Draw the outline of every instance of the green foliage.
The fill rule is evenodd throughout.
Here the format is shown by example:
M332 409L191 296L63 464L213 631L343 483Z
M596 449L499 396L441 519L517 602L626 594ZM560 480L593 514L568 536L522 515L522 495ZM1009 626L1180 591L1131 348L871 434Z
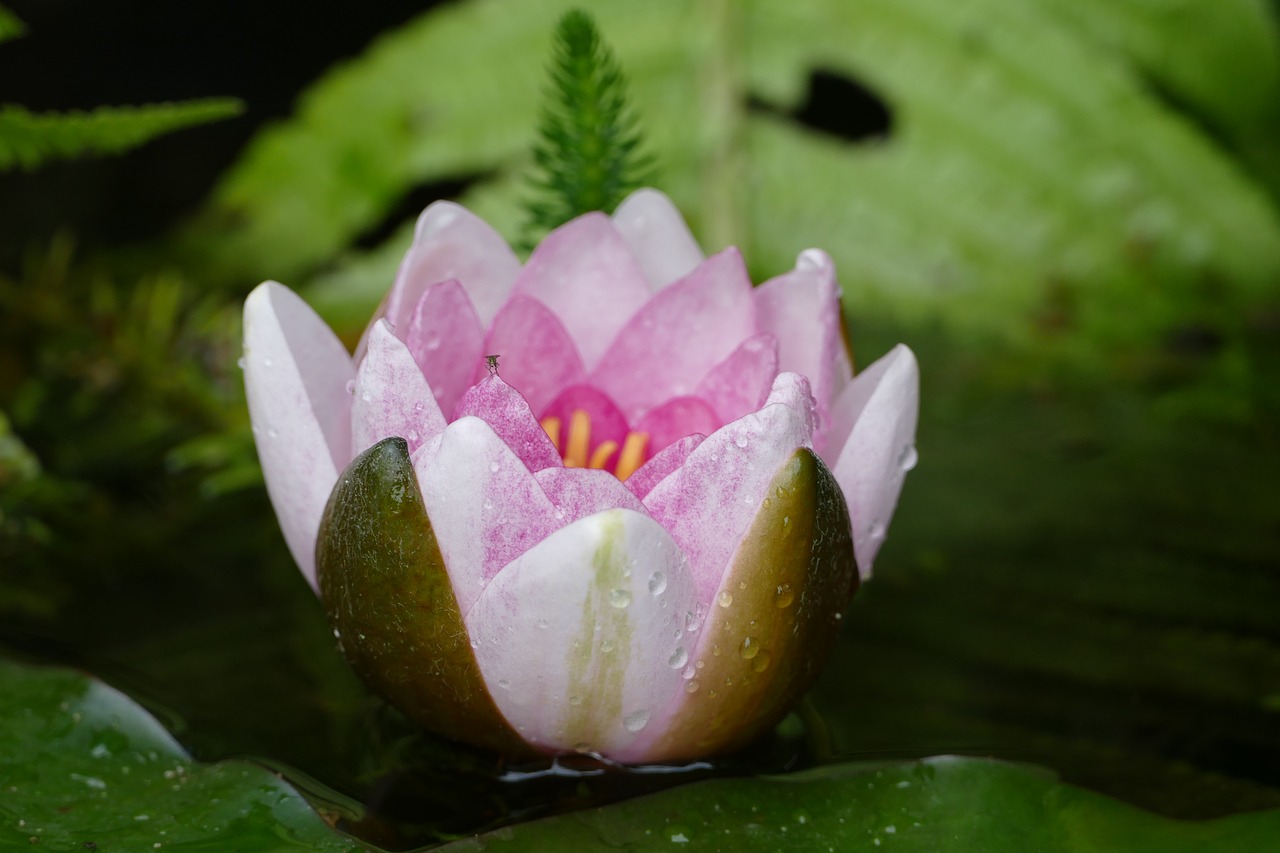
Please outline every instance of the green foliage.
M529 221L526 236L531 246L538 236L584 213L596 210L610 212L632 191L650 179L651 161L640 153L641 136L627 102L625 78L613 54L601 38L590 16L578 9L565 14L557 25L551 80L539 126L539 141L533 153L541 174L533 181L542 198L528 202Z
M27 667L0 659L0 786L0 845L8 849L113 849L146 850L163 848L282 851L356 851L369 849L333 831L294 789L262 767L245 762L196 763L147 712L110 686L71 671Z
M50 160L87 155L117 154L139 146L156 137L184 128L229 118L241 113L242 105L235 99L214 98L187 102L124 107L101 107L85 112L35 114L17 105L0 105L0 171L18 167L32 169Z
M7 41L25 34L26 30L25 25L12 13L3 7L0 7L0 42Z

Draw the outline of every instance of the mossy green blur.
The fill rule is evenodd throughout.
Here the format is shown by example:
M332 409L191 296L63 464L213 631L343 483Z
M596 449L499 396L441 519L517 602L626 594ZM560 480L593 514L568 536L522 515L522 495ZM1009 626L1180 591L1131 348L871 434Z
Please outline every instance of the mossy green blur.
M511 753L529 751L498 711L488 693L467 638L467 632L425 508L405 440L388 437L358 456L342 474L325 510L317 545L316 563L321 596L343 653L363 679L395 706L427 728L471 743Z

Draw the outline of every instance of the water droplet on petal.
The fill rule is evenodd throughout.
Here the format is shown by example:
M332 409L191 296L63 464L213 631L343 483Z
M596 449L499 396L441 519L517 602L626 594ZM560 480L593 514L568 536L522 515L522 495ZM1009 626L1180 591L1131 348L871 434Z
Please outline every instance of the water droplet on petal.
M500 470L501 466L499 462L495 460L490 463L489 468L490 472L496 473Z
M539 629L546 629L548 626L548 621L545 619L538 619L536 624Z
M739 654L745 660L750 660L758 655L760 651L758 638L747 636L739 646Z
M273 439L278 437L278 431L273 427L267 429L268 437Z
M654 571L648 582L648 588L651 594L658 595L665 591L667 585L667 581L664 573L660 571Z
M795 595L790 583L784 583L777 586L775 596L775 604L778 608L783 609L789 607L794 601Z
M720 607L727 608L733 603L733 594L726 590L719 592L717 597L717 601Z
M609 595L609 602L614 608L621 609L628 607L631 601L632 596L630 590L619 588L611 591Z
M769 666L771 662L771 657L770 653L766 651L762 651L755 659L753 665L753 669L758 673L764 672Z
M686 683L685 688L685 692L690 694L695 693L699 688L699 682L695 680L691 680Z
M647 709L642 709L631 713L626 716L623 721L623 725L626 730L633 733L639 732L648 724L650 713Z
M438 332L431 332L424 341L424 348L429 351L434 351L439 349L441 345L441 339Z
M916 447L911 444L907 444L901 451L897 461L898 466L901 471L906 472L910 471L915 468L918 462L918 453Z
M605 639L601 644L601 651L606 654L610 653L614 650L615 646L611 640Z
M690 633L694 633L698 631L701 626L705 612L703 605L697 604L694 611L687 611L685 615L685 630Z
M263 359L263 366L270 369L273 365L273 360L268 357Z
M740 448L746 448L748 445L748 438L744 433L739 433L734 440L735 445Z
M869 537L874 540L883 540L886 535L886 530L885 525L881 522L876 520L871 523L868 532Z
M246 366L246 360L243 356L238 359L236 363L238 368L244 370Z
M686 649L682 646L678 646L675 650L668 661L669 666L674 669L678 669L685 666L688 661L688 654Z
M354 379L347 381L345 385L346 390L348 394L354 395L355 391L356 383Z
M581 705L583 701L582 697L577 695L569 697L569 704L576 707Z
M483 502L483 508L486 510L491 510L494 508L494 504L492 500L486 498Z
M498 686L503 690L510 689L510 682L505 679L500 679L498 682Z
M566 514L564 508L558 505L554 509L554 514L555 518L559 519L563 519Z

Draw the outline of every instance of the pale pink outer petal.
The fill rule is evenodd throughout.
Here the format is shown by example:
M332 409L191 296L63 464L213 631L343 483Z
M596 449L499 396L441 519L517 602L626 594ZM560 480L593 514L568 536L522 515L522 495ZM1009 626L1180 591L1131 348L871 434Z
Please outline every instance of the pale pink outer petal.
M856 376L834 406L830 448L825 457L846 498L850 511L857 564L863 580L870 576L874 559L884 539L901 490L906 472L916 464L914 443L919 404L919 372L915 355L904 345L900 344Z
M758 409L766 398L778 371L779 360L776 340L771 333L761 333L747 339L723 361L711 369L698 384L694 394L708 402L716 412L722 423L727 423Z
M737 248L731 247L706 260L688 275L660 291L626 323L592 372L592 382L610 393L630 420L671 397L692 393L701 378L756 332L756 313L750 280Z
M402 333L405 343L426 379L442 412L452 412L463 393L472 383L478 365L482 364L484 331L466 291L455 278L429 286L412 310L407 330Z
M658 453L675 442L689 435L711 435L721 426L720 420L710 405L700 398L691 396L680 396L669 400L644 415L634 426L634 431L648 435L648 448L651 453Z
M542 413L548 404L565 388L585 381L586 373L576 347L564 326L551 310L537 300L529 297L515 296L497 313L484 344L484 355L499 355L499 369L504 378L524 396L535 413Z
M385 320L378 320L372 328L368 339L366 355L356 373L351 412L353 457L384 438L398 436L405 438L411 452L444 429L446 423L430 387L406 345L395 337Z
M704 260L703 253L676 207L666 195L655 189L643 188L634 192L619 205L612 217L615 226L634 253L652 288L656 290L679 279L691 271Z
M535 478L555 507L555 517L564 525L605 509L620 508L632 510L647 515L647 511L637 496L608 471L600 469L556 467L535 472Z
M561 457L522 396L498 375L490 375L466 391L453 415L455 420L470 416L481 418L513 452L530 471L562 465Z
M398 329L408 322L412 311L426 288L438 282L453 279L462 282L483 326L487 326L505 301L520 270L519 260L504 239L486 222L457 204L446 201L437 201L428 206L420 216L416 225L413 244L402 262L392 289L384 304L383 315Z
M758 411L727 425L700 443L681 467L655 486L643 500L651 515L670 531L690 562L701 606L708 607L730 559L756 515L777 470L798 448L811 446L812 400L805 378L785 372L777 378L766 404Z
M550 501L522 461L482 419L468 416L451 423L435 442L426 444L413 459L426 510L461 610L465 614L501 568L540 541L559 525Z
M579 217L554 230L538 245L516 279L513 293L538 299L555 313L571 336L588 371L599 360L618 332L649 297L649 285L631 250L606 215L595 211Z
M652 488L683 464L689 455L707 437L702 434L688 435L669 445L652 457L624 481L624 485L642 501Z
M268 493L290 551L304 576L315 587L314 551L320 520L337 475L352 459L350 415L351 397L346 385L354 378L354 365L338 338L303 300L283 285L270 281L257 286L246 300L244 310L244 360L246 397Z
M779 370L798 373L809 378L817 406L816 443L822 446L834 390L845 378L839 373L848 366L841 329L841 311L834 264L826 253L816 249L809 249L799 254L794 270L763 283L755 292L760 329L774 334L778 342Z
M693 584L676 543L660 525L640 513L616 508L587 516L552 534L506 566L478 598L464 620L489 691L503 715L526 741L550 753L574 750L600 752L622 761L643 760L645 755L628 750L682 686L681 669L687 657L677 630L695 606Z

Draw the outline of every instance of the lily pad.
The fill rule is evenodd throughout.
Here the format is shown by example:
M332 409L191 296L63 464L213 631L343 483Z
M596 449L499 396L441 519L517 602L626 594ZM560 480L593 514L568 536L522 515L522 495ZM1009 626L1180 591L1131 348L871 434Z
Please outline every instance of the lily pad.
M916 762L887 765L837 765L785 776L708 781L598 809L563 815L504 829L446 846L442 850L558 851L568 849L629 849L771 851L781 850L898 851L974 850L1063 852L1086 851L1271 851L1280 832L1280 810L1198 822L1174 821L1057 781L1039 769L987 760L939 757Z
M150 714L110 686L70 670L32 667L0 660L0 847L11 845L25 849L183 850L354 851L369 849L333 830L290 785L265 768L241 760L204 764L194 761Z

